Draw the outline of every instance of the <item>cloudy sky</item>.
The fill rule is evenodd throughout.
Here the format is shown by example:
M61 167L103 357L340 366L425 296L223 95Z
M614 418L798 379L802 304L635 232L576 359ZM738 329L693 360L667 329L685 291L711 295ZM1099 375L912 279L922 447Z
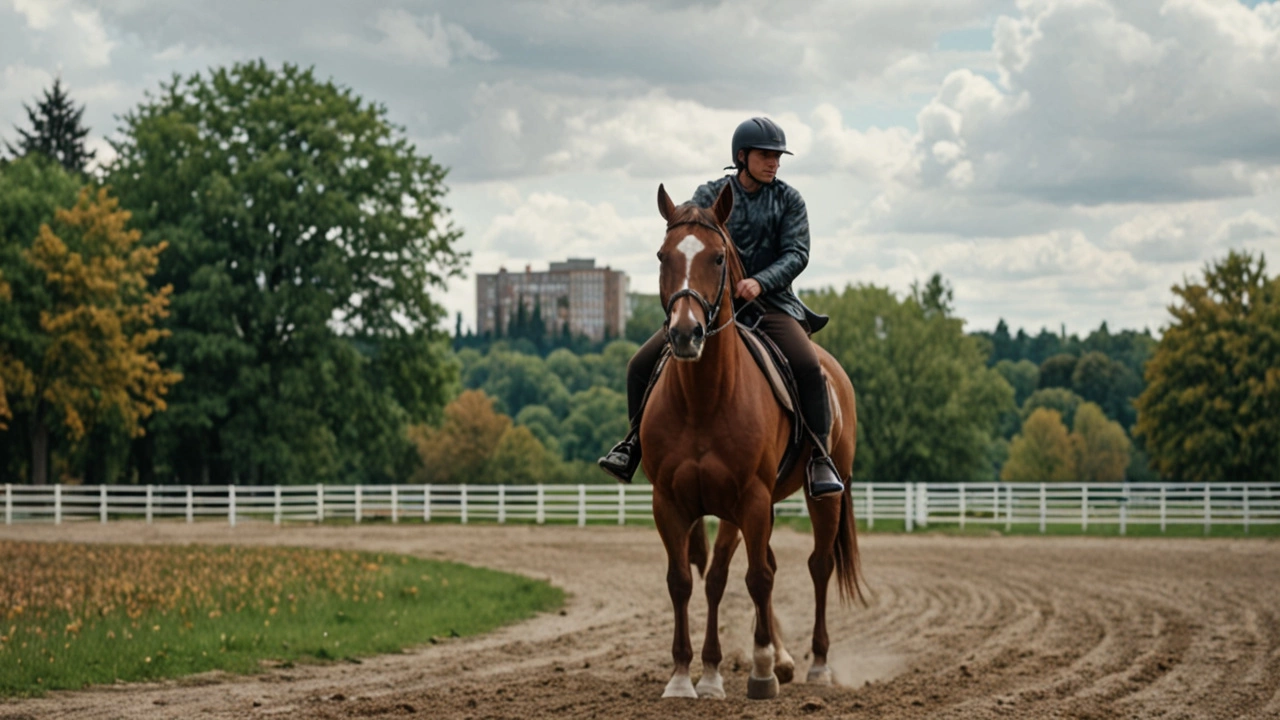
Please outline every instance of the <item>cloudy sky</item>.
M0 136L12 140L23 110L59 73L85 112L101 155L121 116L169 76L255 58L306 65L384 106L420 149L450 168L448 201L472 258L471 273L535 267L568 257L590 257L630 273L633 291L657 292L655 251L663 229L653 201L658 182L683 199L727 165L731 132L741 119L764 113L783 125L794 153L779 173L806 197L813 234L812 263L796 284L800 288L872 283L902 292L937 271L949 279L970 329L991 328L1001 316L1013 326L1086 332L1106 319L1112 327L1161 328L1171 287L1232 247L1263 251L1280 270L1280 3L1228 0L808 0L795 2L674 0L410 1L363 3L319 0L0 0ZM439 298L472 325L475 280L470 275Z

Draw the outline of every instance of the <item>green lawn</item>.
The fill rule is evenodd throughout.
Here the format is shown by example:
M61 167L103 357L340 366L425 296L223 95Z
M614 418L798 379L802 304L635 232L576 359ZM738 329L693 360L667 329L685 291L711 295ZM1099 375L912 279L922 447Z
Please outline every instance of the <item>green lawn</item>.
M247 673L272 665L344 659L396 651L442 638L472 635L560 606L564 592L546 583L485 569L395 555L284 548L114 546L0 542L0 696L37 695L54 688L78 688L92 684L174 677L211 670Z

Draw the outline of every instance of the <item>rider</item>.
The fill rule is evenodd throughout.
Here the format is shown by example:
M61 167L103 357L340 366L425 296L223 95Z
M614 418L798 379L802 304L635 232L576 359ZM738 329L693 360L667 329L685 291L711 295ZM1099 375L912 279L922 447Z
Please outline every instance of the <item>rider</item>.
M776 343L788 360L795 376L803 419L820 442L809 460L808 471L811 497L843 492L844 485L826 450L831 421L827 387L818 356L808 336L824 327L829 318L813 313L797 297L790 285L808 263L810 243L806 206L798 191L775 177L783 154L789 154L782 129L769 118L755 117L740 123L732 137L733 174L705 183L696 190L692 202L709 209L726 182L733 186L733 210L726 224L748 276L737 284L734 295L743 302L756 300L766 310L758 326ZM632 432L597 462L605 471L624 482L630 482L641 458L638 432L642 400L667 338L665 328L659 330L638 350L628 364L627 395Z

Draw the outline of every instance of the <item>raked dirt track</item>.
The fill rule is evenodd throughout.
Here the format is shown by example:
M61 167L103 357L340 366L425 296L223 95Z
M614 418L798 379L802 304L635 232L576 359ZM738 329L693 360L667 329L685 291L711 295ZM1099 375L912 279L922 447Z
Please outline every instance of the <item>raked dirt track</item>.
M738 555L722 612L727 700L660 700L670 670L671 612L665 585L665 559L656 531L636 528L424 525L277 528L261 523L234 528L211 523L25 525L0 528L0 538L97 542L180 543L242 543L388 551L472 563L547 579L569 592L566 608L477 638L447 641L361 662L274 669L249 677L210 675L156 684L117 685L0 704L0 718L104 718L409 717L442 718L740 718L809 717L896 718L1280 718L1280 541L863 535L863 565L871 590L869 608L833 605L830 621L836 688L788 684L774 701L745 700L752 610L743 582L745 556ZM813 593L806 567L809 536L779 527L773 541L779 563L774 600L801 679L807 670ZM706 612L699 583L691 610L696 653Z

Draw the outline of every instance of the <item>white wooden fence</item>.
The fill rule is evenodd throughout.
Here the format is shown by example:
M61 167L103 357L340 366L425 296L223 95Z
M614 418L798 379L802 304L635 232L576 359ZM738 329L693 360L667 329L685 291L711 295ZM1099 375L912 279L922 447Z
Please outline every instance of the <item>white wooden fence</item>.
M650 522L651 487L647 485L316 485L294 486L57 485L39 486L4 484L3 489L3 523L85 521L136 518L151 522L158 519L218 519L234 526L239 519L270 520L276 523L337 521L441 522L613 523ZM1214 525L1249 527L1280 524L1280 483L1213 484L853 484L856 517L871 528L912 530L933 525L987 525L1007 529L1032 525L1045 533L1049 526L1116 527L1121 535L1132 525L1158 525L1162 533L1171 525L1201 525L1206 535ZM808 511L799 493L777 505L778 516L804 516Z

